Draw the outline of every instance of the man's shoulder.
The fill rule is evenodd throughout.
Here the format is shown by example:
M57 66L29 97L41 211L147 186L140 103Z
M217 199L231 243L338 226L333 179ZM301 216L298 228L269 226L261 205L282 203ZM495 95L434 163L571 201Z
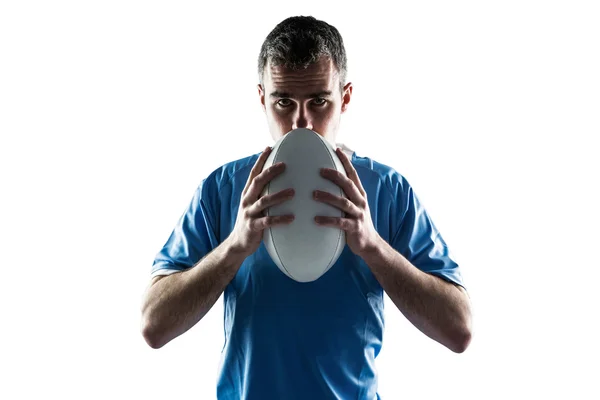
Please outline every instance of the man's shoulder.
M360 155L354 152L352 159L352 163L362 179L365 179L369 181L377 181L385 186L394 194L399 190L403 191L407 190L410 186L404 175L399 172L396 168L385 163L377 161L370 157Z
M262 151L250 155L227 162L216 168L207 176L203 180L203 185L208 186L214 190L219 190L234 181L236 177L243 175L244 184L251 169L255 164Z

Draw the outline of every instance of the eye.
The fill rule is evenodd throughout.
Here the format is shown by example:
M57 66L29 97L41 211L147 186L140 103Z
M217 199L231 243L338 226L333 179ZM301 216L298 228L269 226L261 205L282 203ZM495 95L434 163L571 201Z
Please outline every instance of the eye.
M291 105L291 101L288 99L287 99L283 98L285 99L281 99L276 103L281 107L289 107L287 106Z
M316 105L321 106L325 105L327 102L327 100L323 98L316 98L314 102Z

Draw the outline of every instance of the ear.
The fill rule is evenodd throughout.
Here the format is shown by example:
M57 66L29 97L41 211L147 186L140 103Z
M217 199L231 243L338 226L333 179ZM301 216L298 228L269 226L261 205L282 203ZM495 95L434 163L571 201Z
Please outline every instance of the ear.
M258 84L257 86L261 104L264 112L266 112L265 99L265 94L264 89L263 89L261 84Z
M344 87L343 91L341 112L343 113L347 110L349 103L351 99L353 87L351 82L348 82Z

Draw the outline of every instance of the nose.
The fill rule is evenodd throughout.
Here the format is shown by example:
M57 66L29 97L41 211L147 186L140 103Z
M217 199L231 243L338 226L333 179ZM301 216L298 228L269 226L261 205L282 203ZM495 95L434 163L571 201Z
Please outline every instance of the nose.
M293 117L292 125L292 129L304 128L313 130L313 126L312 119L308 112L305 108L305 106L300 106L297 110Z

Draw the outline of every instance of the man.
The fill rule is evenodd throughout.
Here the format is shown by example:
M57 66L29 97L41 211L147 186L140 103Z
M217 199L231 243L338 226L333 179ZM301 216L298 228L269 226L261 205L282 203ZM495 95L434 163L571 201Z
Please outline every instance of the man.
M315 192L315 201L323 201L344 210L347 218L316 218L315 222L324 226L338 226L346 231L347 245L335 265L317 281L301 284L286 277L271 260L261 240L263 230L269 226L293 223L293 216L264 217L265 208L287 201L295 194L287 190L260 198L263 187L286 168L281 165L262 170L270 149L220 167L203 180L167 242L156 258L152 270L152 281L143 304L142 333L151 347L158 348L196 325L224 292L225 341L217 390L218 399L379 399L374 361L380 350L383 330L383 291L387 293L399 310L422 332L455 352L464 352L471 338L471 316L469 302L458 266L451 258L445 243L407 181L394 170L341 146L337 152L346 169L347 178L332 170L325 170L322 175L342 187L350 202L322 192ZM282 21L267 37L260 52L258 93L274 140L297 128L310 128L334 144L342 112L346 111L352 95L352 83L345 83L346 59L342 38L334 27L310 17L293 17Z

